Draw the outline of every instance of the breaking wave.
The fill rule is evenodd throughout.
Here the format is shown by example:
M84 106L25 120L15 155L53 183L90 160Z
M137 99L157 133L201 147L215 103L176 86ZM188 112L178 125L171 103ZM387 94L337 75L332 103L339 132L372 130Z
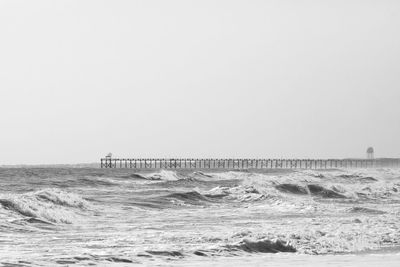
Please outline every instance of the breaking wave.
M143 174L135 173L124 177L126 178L141 179L145 180L158 181L175 181L183 179L185 179L188 177L181 176L177 173L173 171L163 170L161 170L161 171L153 173L141 173Z
M309 192L306 188L306 187L295 184L290 184L285 183L277 185L276 184L275 188L282 192L296 194L305 195L309 194Z
M309 181L285 182L278 179L268 181L263 180L250 182L249 181L231 186L217 186L208 190L197 189L189 191L171 193L160 198L167 200L174 199L187 204L196 204L197 202L208 203L226 201L248 202L271 201L277 204L290 204L309 203L312 199L316 200L320 199L335 200L361 201L365 199L370 200L374 200L378 199L383 200L390 198L400 197L400 186L395 184L377 184L373 186L361 186L359 185L324 182L315 183L315 181L307 182Z
M288 242L278 239L273 239L271 240L266 238L264 239L256 240L244 239L240 241L231 244L219 245L218 246L200 249L184 251L185 250L147 250L137 255L140 257L163 256L166 257L179 257L179 258L187 256L191 254L204 257L218 255L230 255L243 252L244 253L268 253L291 252L289 253L297 252L297 249L293 245Z
M171 198L180 200L185 201L193 202L194 201L211 201L207 197L203 195L198 192L194 191L189 191L191 192L182 192L172 193L164 197L167 198Z
M279 175L263 173L228 172L219 174L217 173L212 175L217 176L221 176L225 178L240 179L241 181L239 185L228 187L218 186L205 193L206 197L235 198L239 200L257 200L268 199L272 197L286 198L291 195L294 197L301 196L329 199L351 199L356 200L369 199L373 200L392 199L400 197L400 183L395 180L388 180L376 174L367 172L364 173L360 171L355 172L335 171L328 171L321 174L320 172L307 170L308 171L296 171Z
M77 216L77 211L87 209L89 206L88 202L76 194L62 191L58 189L45 189L39 191L20 194L9 194L0 196L0 204L3 209L19 215L25 217L28 222L37 222L38 219L43 222L60 223L71 224Z
M164 195L149 198L144 201L140 202L134 202L133 204L138 206L152 208L170 208L174 206L201 206L210 205L213 201L213 200L202 194L196 191L190 191L186 192L175 192Z
M337 201L355 202L360 203L365 200L378 201L384 201L388 199L400 199L400 184L392 180L385 180L371 174L349 173L342 171L333 171L322 173L309 171L296 171L279 175L266 173L236 172L213 173L197 172L190 174L180 174L170 171L162 171L155 174L142 175L140 179L159 179L168 181L179 181L180 191L171 192L157 197L151 196L145 202L150 200L148 207L170 207L169 204L180 206L185 205L209 205L234 202L241 202L245 203L254 202L265 203L267 208L277 208L282 211L287 210L310 212L319 207L324 203L331 203ZM164 188L173 188L179 184L175 182L171 184L165 183L152 184ZM215 178L217 186L210 188ZM202 182L202 178L207 181Z
M316 184L308 184L307 187L310 193L314 195L320 196L326 198L345 198L345 196L339 193L334 190L328 189L320 185Z
M227 245L224 247L230 251L236 251L234 250L244 251L250 253L258 252L259 253L267 253L290 252L295 252L297 251L295 247L294 247L288 242L277 239L273 240L266 239L253 241L251 240L245 239L234 245Z

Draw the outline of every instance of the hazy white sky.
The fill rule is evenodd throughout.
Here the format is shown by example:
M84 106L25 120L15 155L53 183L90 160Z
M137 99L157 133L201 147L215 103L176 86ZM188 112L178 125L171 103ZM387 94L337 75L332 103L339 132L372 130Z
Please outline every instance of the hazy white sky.
M37 1L0 0L0 164L95 162L109 151L120 157L333 157L364 157L367 146L374 146L378 156L400 157L400 1L369 0L351 1L248 0L154 1L87 1Z

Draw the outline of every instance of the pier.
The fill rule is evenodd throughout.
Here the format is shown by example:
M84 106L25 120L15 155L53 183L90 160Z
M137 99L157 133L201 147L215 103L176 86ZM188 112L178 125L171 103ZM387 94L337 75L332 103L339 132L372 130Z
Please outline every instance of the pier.
M143 159L117 158L105 157L107 158L102 158L100 164L101 168L114 168L137 169L190 169L194 170L209 169L239 170L252 169L325 169L348 168L365 168L400 167L400 159L186 159Z

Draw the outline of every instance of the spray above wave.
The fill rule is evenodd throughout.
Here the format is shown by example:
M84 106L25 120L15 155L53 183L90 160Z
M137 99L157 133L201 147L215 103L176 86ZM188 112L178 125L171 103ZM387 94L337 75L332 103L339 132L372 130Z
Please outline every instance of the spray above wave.
M58 189L45 189L39 191L20 194L9 194L0 196L0 201L1 207L5 210L21 216L27 219L33 218L34 219L56 223L62 223L71 224L77 217L77 211L82 211L88 208L89 206L88 202L83 199L79 196L75 194L62 191Z

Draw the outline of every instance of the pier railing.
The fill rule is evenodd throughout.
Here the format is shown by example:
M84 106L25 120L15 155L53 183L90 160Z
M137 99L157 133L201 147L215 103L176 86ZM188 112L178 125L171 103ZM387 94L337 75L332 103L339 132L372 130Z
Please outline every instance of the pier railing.
M347 168L369 168L392 167L400 167L400 159L140 159L118 158L101 158L101 168L119 168L142 169L224 169L228 170L243 169L324 169Z

